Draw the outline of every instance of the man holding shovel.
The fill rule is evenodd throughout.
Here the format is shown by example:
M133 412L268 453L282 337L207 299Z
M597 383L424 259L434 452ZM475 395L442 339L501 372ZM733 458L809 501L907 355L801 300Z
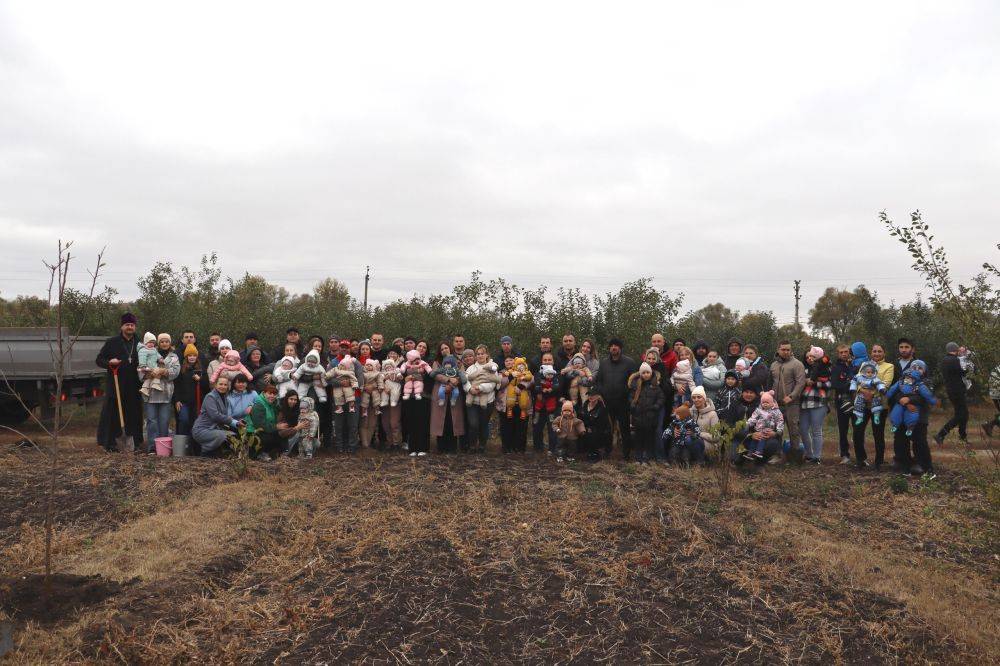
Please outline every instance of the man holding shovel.
M138 341L135 336L137 319L133 314L127 313L121 316L120 334L107 339L97 357L96 364L108 370L106 400L101 413L97 435L98 442L108 451L133 452L143 442L143 409L138 372Z

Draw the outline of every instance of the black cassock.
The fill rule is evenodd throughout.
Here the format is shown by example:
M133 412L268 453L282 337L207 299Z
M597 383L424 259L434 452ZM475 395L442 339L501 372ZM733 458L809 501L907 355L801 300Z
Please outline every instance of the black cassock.
M112 359L117 358L122 362L118 367L118 380L122 395L121 399L126 435L132 435L138 451L143 440L143 406L140 390L141 386L138 375L138 347L140 343L135 335L131 340L127 340L120 334L107 339L97 357L96 362L98 366L107 369L106 399L101 412L97 435L98 442L107 449L116 449L115 439L122 434L121 430L113 375L108 363Z

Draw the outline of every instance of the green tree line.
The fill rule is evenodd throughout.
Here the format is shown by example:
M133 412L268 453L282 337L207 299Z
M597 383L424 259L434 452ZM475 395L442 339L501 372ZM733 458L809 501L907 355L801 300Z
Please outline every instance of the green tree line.
M123 302L114 289L106 288L92 297L68 288L63 300L64 317L74 331L104 335L116 329L119 315L129 309L139 316L141 330L179 334L185 327L195 330L202 341L212 331L219 331L240 347L244 333L253 329L267 348L283 339L285 328L294 323L307 335L365 337L376 329L390 338L409 334L427 339L432 349L436 342L462 332L471 343L483 342L495 348L501 335L511 335L524 353L531 353L544 333L555 338L568 331L580 338L593 338L601 350L612 335L624 338L628 354L638 355L647 348L651 333L661 331L667 338L682 337L691 345L700 338L721 351L732 337L756 344L764 357L771 359L781 339L790 339L799 354L810 344L821 344L833 358L835 344L857 341L882 344L892 358L897 338L904 335L915 341L919 354L935 369L949 340L966 344L977 353L977 390L982 391L988 372L1000 362L1000 271L990 262L967 286L952 279L944 251L934 243L928 227L917 210L908 225L896 225L883 212L879 220L904 245L913 259L913 270L922 275L932 296L902 304L882 303L877 293L860 284L853 290L827 288L808 312L808 330L791 325L778 326L772 311L737 311L719 302L682 313L683 295L658 290L649 278L637 279L602 295L588 295L577 289L524 288L501 278L484 281L478 271L446 294L418 295L367 309L333 276L320 281L309 294L293 294L259 276L246 273L240 279L224 278L216 254L204 256L196 269L159 261L138 283L140 297L134 302ZM19 297L12 300L0 299L0 326L51 326L54 316L45 298Z

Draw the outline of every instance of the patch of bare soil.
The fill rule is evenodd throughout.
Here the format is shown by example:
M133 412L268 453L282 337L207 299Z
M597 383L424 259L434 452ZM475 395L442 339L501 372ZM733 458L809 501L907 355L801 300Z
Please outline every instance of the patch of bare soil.
M56 573L51 576L47 584L43 575L33 574L12 578L0 578L0 607L15 623L22 624L30 621L45 626L59 624L76 615L81 609L101 603L121 592L124 586L116 581L106 580L99 576L84 576Z

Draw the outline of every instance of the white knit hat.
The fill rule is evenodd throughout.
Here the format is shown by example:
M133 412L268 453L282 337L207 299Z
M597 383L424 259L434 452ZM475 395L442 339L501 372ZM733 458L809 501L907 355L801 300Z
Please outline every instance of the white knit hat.
M145 344L151 342L156 342L156 336L150 332L146 332L143 337L143 343Z
M218 347L220 350L224 348L234 349L233 348L233 346L231 342L227 339L223 339L219 342Z
M642 373L643 371L647 371L652 374L652 368L647 362L643 362L639 367L639 372Z
M701 396L707 400L707 395L705 390L703 386L698 386L691 390L691 397L693 398L697 396Z

